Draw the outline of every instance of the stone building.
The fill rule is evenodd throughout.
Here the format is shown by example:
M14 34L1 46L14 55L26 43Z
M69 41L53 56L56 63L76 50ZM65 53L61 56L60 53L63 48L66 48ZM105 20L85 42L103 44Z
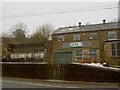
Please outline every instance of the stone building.
M79 23L79 26L75 26L65 27L60 28L57 30L53 32L52 37L53 42L52 51L52 59L53 63L63 63L63 64L67 63L71 64L72 63L84 63L99 62L101 63L106 62L105 50L104 46L106 42L104 41L109 40L115 40L120 39L120 28L118 26L118 22L116 22L106 23L104 19L103 21L104 22L99 24L85 25L81 25L81 23ZM120 58L120 54L118 54L119 56Z
M106 57L105 56L106 62L107 64L111 66L118 67L120 67L120 39L115 39L117 40L106 40L104 46L104 50L105 48L104 52L106 53L104 53Z

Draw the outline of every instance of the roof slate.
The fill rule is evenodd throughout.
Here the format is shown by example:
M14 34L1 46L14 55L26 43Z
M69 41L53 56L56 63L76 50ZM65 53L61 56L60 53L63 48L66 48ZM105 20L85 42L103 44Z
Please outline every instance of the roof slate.
M81 32L90 31L94 31L105 30L116 29L120 28L119 26L120 26L119 24L118 26L118 22L110 22L112 23L108 23L102 24L104 23L100 24L96 24L90 25L80 26L66 27L60 28L53 32L53 34L61 34L75 32Z

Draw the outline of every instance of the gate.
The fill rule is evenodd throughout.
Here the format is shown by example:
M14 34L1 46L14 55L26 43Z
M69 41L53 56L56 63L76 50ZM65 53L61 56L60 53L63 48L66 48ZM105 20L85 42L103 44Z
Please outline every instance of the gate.
M65 80L66 76L66 65L64 64L51 64L50 69L50 79L55 80Z
M55 53L54 54L54 60L55 64L71 64L72 62L72 52L57 52Z

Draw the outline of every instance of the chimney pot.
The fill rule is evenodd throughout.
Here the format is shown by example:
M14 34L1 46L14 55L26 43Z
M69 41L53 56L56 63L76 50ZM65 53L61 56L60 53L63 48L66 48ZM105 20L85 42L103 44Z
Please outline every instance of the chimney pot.
M81 26L81 22L79 22L79 26Z
M106 22L105 18L104 20L103 18L103 24L107 23Z

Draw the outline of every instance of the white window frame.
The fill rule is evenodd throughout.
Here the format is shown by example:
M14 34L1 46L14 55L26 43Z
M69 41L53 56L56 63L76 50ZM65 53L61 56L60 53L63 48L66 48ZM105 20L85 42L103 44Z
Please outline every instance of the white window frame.
M91 52L91 50L89 50L89 57L92 58L91 55L92 54L96 54L95 58L97 58L97 50L93 50L96 52Z
M118 47L117 49L117 43L120 43L120 42L115 42L110 44L115 44L115 48L111 50L113 51L114 50L115 51L115 55L114 56L112 52L112 55L114 57L120 57L120 56L119 56L117 51L120 50Z
M58 37L58 41L64 41L65 39L64 40L64 35L59 35Z
M81 60L79 59L77 58L81 58L82 61L83 57L83 50L76 50L75 52L75 57L77 60ZM76 51L81 51L81 53L78 57L77 55L77 52Z
M97 39L97 33L95 32L89 34L89 39L93 40L91 39ZM96 38L94 38L90 35L95 34L96 34Z
M73 34L73 40L75 41L80 40L80 35L81 34ZM76 37L79 37L79 38L76 39Z
M116 39L116 32L115 31L111 31L109 32L108 33L108 40L112 40ZM115 38L110 38L109 34L111 33L114 33L115 34Z

